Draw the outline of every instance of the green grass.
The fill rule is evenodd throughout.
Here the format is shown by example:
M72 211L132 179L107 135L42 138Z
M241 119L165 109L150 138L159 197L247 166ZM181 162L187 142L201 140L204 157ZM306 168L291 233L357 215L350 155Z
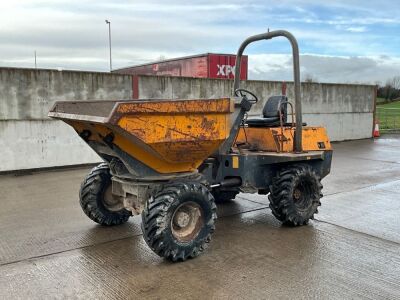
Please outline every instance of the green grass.
M395 101L397 102L393 102L384 104L378 104L377 107L380 108L399 108L400 110L400 101Z
M393 102L385 104L381 104L377 105L377 112L376 116L380 123L380 130L383 132L388 132L399 131L400 133L400 101L396 101L398 102Z

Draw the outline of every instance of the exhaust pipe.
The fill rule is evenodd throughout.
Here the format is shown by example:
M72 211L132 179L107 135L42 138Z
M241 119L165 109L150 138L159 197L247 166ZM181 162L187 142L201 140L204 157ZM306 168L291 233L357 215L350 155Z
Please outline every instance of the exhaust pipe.
M211 185L210 186L211 188L224 187L229 187L240 186L242 185L242 181L241 178L237 177L233 177L235 178L229 178L225 179L219 183Z

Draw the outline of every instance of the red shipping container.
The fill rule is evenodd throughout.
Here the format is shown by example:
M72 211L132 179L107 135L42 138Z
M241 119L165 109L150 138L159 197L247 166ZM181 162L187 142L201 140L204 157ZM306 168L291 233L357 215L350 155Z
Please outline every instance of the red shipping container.
M121 74L140 75L174 76L181 77L209 78L232 79L234 78L236 56L231 54L216 54L208 53L198 55L171 59L140 65L113 70L113 72ZM241 80L246 80L248 71L248 56L242 56L241 73Z

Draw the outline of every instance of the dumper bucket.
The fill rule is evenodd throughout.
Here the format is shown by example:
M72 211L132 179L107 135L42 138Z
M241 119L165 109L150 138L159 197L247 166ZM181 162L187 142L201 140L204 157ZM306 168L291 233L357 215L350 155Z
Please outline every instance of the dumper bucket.
M137 175L152 175L182 172L192 172L224 142L229 135L232 126L231 115L234 111L234 100L229 98L219 98L221 99L191 100L150 100L128 101L96 101L56 102L47 116L60 119L72 126L81 137L102 157L110 162L114 157L123 162L130 172Z

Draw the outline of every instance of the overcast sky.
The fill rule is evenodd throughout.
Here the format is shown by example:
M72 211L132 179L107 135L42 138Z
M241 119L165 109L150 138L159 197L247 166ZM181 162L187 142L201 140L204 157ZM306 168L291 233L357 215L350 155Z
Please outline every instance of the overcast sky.
M209 52L236 53L238 46L247 36L271 30L284 29L291 31L298 39L301 53L302 77L309 76L322 82L362 82L375 83L400 74L400 0L343 1L299 0L268 1L264 0L244 0L155 1L55 0L51 1L17 0L0 1L0 66L34 67L34 50L37 50L38 67L104 71L108 71L108 31L105 19L111 20L114 68L148 62L164 57L168 58ZM291 67L290 46L284 38L257 44L248 48L249 62L249 79L291 80Z

